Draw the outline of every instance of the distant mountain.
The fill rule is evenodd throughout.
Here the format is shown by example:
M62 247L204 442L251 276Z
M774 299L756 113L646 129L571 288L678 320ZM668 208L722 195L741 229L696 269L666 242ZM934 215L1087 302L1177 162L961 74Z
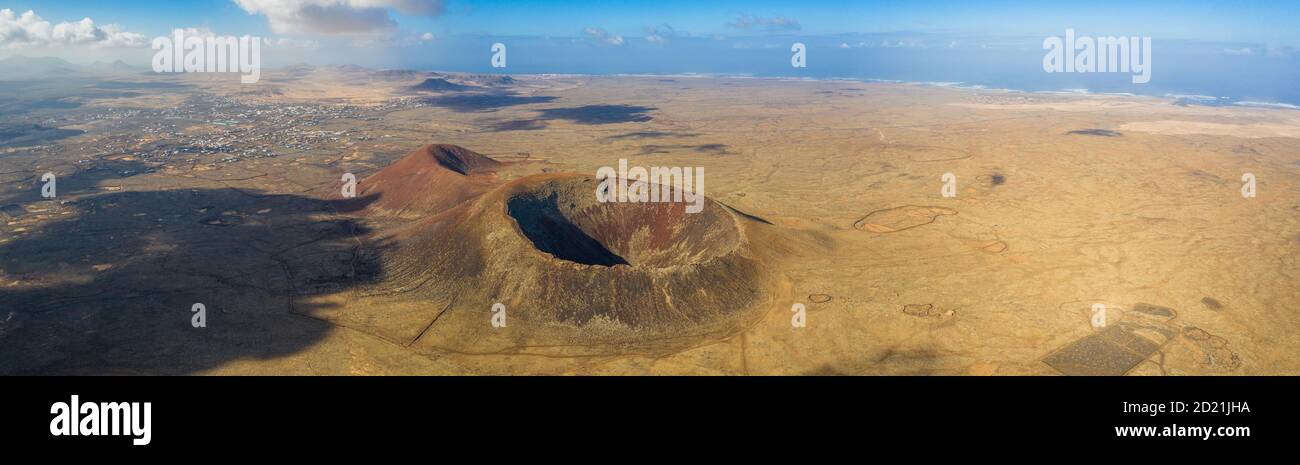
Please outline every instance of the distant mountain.
M56 57L30 57L22 55L14 55L0 61L0 79L28 79L74 77L83 77L87 75L133 73L148 71L148 68L133 66L121 60L116 60L111 62L97 61L87 65L78 65Z
M346 64L344 65L333 65L334 68L340 71L347 72L362 72L369 71L369 69L365 67L357 65Z
M432 73L420 71L401 69L386 69L373 72L372 74L375 78L388 81L393 81L414 80L418 78L431 75L437 77L437 73Z
M507 75L487 74L475 74L466 76L465 79L479 85L495 87L510 87L518 82L512 77Z
M317 68L312 65L304 63L297 63L292 65L286 66L280 69L287 75L293 77L302 77L310 75L315 72Z
M0 61L0 69L5 70L0 79L48 77L52 76L66 76L70 74L81 74L85 73L85 68L56 57L29 57L21 55L15 55Z
M475 88L469 86L453 83L443 78L430 78L417 85L411 87L412 90L419 91L449 92L470 90Z
M90 68L98 71L121 72L131 72L144 71L146 68L132 66L120 60L117 60L110 63L101 61L97 61L88 66Z

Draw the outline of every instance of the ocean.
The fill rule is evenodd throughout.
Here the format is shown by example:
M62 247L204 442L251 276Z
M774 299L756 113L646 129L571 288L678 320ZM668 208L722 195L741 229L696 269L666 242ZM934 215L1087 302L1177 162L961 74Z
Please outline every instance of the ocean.
M498 38L461 38L440 43L433 53L400 58L402 63L371 63L377 66L483 73L538 74L707 74L802 78L899 81L1034 92L1079 92L1125 94L1177 98L1183 103L1201 105L1253 105L1300 109L1300 53L1284 50L1225 49L1196 43L1154 40L1150 82L1133 84L1131 73L1049 73L1043 70L1044 50L1034 42L1002 47L860 46L826 37L802 38L793 36L755 44L699 39L658 46L631 41L623 47L606 47L556 39ZM497 41L510 44L507 68L492 68L489 63L489 46ZM792 68L790 43L806 42L806 68Z

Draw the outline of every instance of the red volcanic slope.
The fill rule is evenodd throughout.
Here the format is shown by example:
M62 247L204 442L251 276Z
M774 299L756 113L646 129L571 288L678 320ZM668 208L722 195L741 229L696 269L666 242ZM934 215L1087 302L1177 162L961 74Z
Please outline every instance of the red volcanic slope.
M449 209L469 199L474 198L498 184L494 171L503 164L488 157L455 145L435 144L420 148L359 183L358 197L378 196L367 208L369 214L385 216L416 218L435 214Z

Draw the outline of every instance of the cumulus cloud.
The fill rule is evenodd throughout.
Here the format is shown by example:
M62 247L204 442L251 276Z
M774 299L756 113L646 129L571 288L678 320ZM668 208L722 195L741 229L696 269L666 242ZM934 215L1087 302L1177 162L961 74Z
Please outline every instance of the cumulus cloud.
M198 37L203 38L216 37L215 32L205 26L203 27L177 28L172 30L172 34L178 32L182 33L184 37Z
M315 40L297 38L277 37L261 37L262 45L270 49L304 51L312 51L317 50L322 46L319 42ZM200 27L178 28L174 29L169 33L168 37L178 33L187 38L191 37L206 38L215 38L219 37L216 32L205 26Z
M446 10L444 0L233 0L239 7L250 14L265 15L273 32L288 34L326 34L351 35L384 34L395 32L397 25L390 15L389 10L412 16L438 16Z
M601 28L597 27L588 27L583 30L585 35L593 39L610 45L619 46L623 45L625 41L623 37L619 35L613 35Z
M759 30L771 32L788 31L794 31L801 30L801 25L795 20L781 16L771 18L752 16L744 13L740 13L735 21L727 25L731 27L742 30Z
M0 46L12 47L31 46L83 46L106 47L140 47L148 44L147 38L142 34L124 31L119 26L112 24L99 26L90 17L74 22L62 22L55 24L45 20L30 10L20 15L9 9L2 9L0 13Z

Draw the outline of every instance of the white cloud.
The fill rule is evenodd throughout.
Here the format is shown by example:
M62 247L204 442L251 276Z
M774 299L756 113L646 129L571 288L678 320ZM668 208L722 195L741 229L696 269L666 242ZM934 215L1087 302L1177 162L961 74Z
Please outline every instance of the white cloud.
M624 44L625 41L623 37L619 35L613 35L601 28L595 27L587 27L583 31L587 36L604 43L616 46L620 46Z
M198 37L203 38L216 37L216 34L209 28L205 26L201 27L193 27L181 29L174 29L172 33L179 31L186 37Z
M426 32L421 34L398 34L370 35L360 36L355 38L349 42L353 47L366 48L407 47L425 45L438 39L439 37L430 32Z
M263 37L261 39L263 46L274 49L289 50L297 50L308 51L320 49L320 42L313 40L296 38L274 37ZM191 37L206 38L215 38L219 36L205 25L200 27L194 27L173 29L168 37L170 37L178 32L187 38Z
M0 13L0 46L10 47L35 46L81 46L104 47L141 47L147 45L147 38L142 34L124 31L117 25L112 24L99 26L89 17L75 22L63 22L55 24L45 20L30 10L20 15L9 9L2 9Z
M242 9L250 14L258 14L266 16L272 30L277 33L290 34L329 34L352 35L387 34L395 32L398 24L390 17L389 10L412 16L437 16L444 12L446 3L442 0L232 0Z

